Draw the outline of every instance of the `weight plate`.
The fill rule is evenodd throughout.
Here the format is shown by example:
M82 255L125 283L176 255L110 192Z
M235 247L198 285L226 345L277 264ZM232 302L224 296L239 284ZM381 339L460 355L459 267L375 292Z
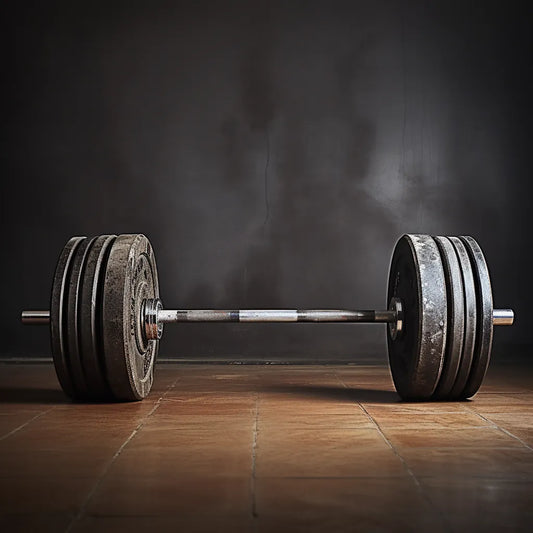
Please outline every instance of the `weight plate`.
M64 392L72 398L76 398L74 386L71 373L68 349L67 327L68 309L68 296L72 266L72 261L80 244L87 238L84 237L73 237L67 242L60 255L56 267L52 286L50 308L50 327L51 349L57 377Z
M462 393L462 397L468 398L474 395L478 390L482 382L489 364L493 334L493 304L491 284L488 268L483 254L481 249L477 242L471 236L461 236L460 238L468 251L471 262L473 266L474 280L476 291L477 315L476 341L474 351L474 357L467 383Z
M463 392L469 377L474 355L474 350L476 335L476 323L477 317L476 294L472 267L467 250L462 241L457 237L448 237L455 249L461 267L463 283L465 310L464 314L465 319L463 349L460 363L455 382L449 394L449 399L464 399Z
M140 318L142 302L147 298L159 298L157 270L153 251L148 239L143 235L119 235L112 246L107 263L103 293L103 341L108 381L113 394L117 399L130 400L138 400L143 398L149 393L153 379L153 368L158 348L158 340L145 341Z
M388 287L388 300L390 304L392 298L398 298L403 302L404 320L402 332L394 338L388 332L388 344L389 358L392 375L396 388L402 398L416 400L429 399L434 391L442 369L445 349L447 318L446 285L441 257L436 243L430 235L404 235L397 243L392 256Z
M79 339L82 364L88 391L88 400L112 400L112 394L107 382L104 355L104 349L102 341L102 305L103 287L105 276L105 270L111 246L117 236L111 235L103 235L96 238L88 253L81 288Z
M76 398L82 400L87 398L88 394L88 389L82 365L82 357L79 342L81 319L80 310L82 293L81 288L87 256L87 255L95 238L88 238L81 242L78 246L72 260L72 269L68 287L67 308L67 338L71 375Z
M446 292L448 312L448 323L444 364L438 384L432 398L439 400L447 399L455 382L461 360L464 337L465 315L465 308L463 284L461 267L453 244L446 237L438 236L434 238L441 254L446 281Z

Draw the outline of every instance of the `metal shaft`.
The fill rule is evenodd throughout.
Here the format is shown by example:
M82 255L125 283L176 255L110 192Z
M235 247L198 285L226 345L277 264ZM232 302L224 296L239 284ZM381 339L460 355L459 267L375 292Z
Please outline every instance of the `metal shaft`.
M346 322L389 323L396 321L396 312L389 310L385 311L321 310L163 310L158 311L157 318L160 323L180 322ZM21 323L31 325L50 324L50 312L46 310L24 310L21 315ZM512 325L514 321L514 312L510 309L493 309L493 325Z
M22 324L31 325L46 325L50 323L50 310L24 310L21 314L21 320Z
M264 323L273 322L366 322L370 323L377 322L387 323L397 320L395 311L353 310L268 310L264 309L252 310L163 310L158 311L158 319L160 323L181 322L260 322Z
M514 321L514 311L510 309L493 309L493 325L512 325Z

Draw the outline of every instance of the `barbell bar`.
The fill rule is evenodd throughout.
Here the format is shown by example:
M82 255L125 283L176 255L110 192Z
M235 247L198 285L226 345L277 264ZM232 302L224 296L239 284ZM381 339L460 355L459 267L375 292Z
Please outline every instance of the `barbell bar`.
M50 325L52 352L57 375L63 390L75 400L140 400L149 393L153 380L154 365L164 324L186 322L230 322L263 323L313 322L388 323L388 342L391 371L396 388L402 398L410 400L454 400L472 397L480 387L489 363L494 325L513 325L515 313L510 309L494 309L488 269L481 248L472 237L432 237L428 235L403 235L395 246L389 274L387 310L294 309L198 310L165 309L160 298L155 257L149 240L142 234L126 235L104 235L92 238L74 237L68 241L60 255L54 275L50 310L24 310L21 315L23 325Z
M395 321L395 318L391 319L394 314L389 311L318 310L262 310L258 309L250 310L174 310L162 309L157 312L159 323L194 322L252 322L259 323L302 322L334 322L387 323ZM23 310L21 314L21 322L26 325L50 325L50 310ZM512 325L514 321L514 312L509 309L493 309L493 325Z

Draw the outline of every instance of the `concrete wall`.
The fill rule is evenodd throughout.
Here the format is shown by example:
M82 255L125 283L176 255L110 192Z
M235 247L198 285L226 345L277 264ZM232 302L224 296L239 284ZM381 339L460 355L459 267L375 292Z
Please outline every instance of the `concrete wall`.
M1 191L3 232L1 330L3 355L48 355L47 330L23 328L17 321L20 308L47 307L52 274L59 251L70 235L131 232L147 233L157 251L162 297L168 307L314 307L383 308L392 245L402 233L471 234L482 244L491 268L496 303L517 310L517 326L496 332L496 351L509 354L530 343L531 215L532 35L531 8L527 2L359 1L344 2L38 2L5 7L3 38L5 42ZM386 360L385 327L348 325L222 325L167 326L160 354L186 358L221 357L252 359Z

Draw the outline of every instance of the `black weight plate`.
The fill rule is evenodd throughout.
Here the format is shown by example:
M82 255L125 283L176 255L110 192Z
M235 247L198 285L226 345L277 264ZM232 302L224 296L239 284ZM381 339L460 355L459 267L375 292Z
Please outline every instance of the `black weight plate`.
M56 267L52 286L50 308L50 328L51 348L57 377L64 392L72 398L76 398L70 367L70 363L68 351L67 326L68 308L68 296L72 266L72 261L80 244L84 241L86 237L73 237L67 242L60 255Z
M476 327L477 315L476 294L472 266L466 248L461 240L457 237L448 237L451 243L454 245L462 272L465 307L465 317L464 338L462 354L458 372L455 382L449 394L449 399L464 399L463 392L469 377L474 355L474 349L476 337Z
M102 339L102 323L101 319L103 288L107 259L116 235L103 235L96 238L88 253L81 288L80 319L79 337L82 366L87 385L87 399L94 400L112 400L112 394L106 379L106 373Z
M389 360L393 379L397 390L401 397L405 399L418 400L429 399L435 390L442 369L445 350L447 319L446 287L443 267L440 254L436 243L430 235L403 235L398 242L394 250L390 268L388 288L388 299L389 303L394 296L403 302L404 319L402 332L393 339L389 330L388 339Z
M71 374L76 398L82 400L87 398L88 394L88 389L82 363L82 356L79 343L81 320L80 308L81 306L81 289L87 257L95 238L87 238L78 246L75 254L72 260L72 270L68 290L67 315L67 339Z
M158 340L145 341L140 321L141 306L145 298L159 298L157 270L153 251L147 237L140 235L119 235L112 246L107 264L103 296L103 341L108 381L115 398L126 400L140 400L149 393L153 380L153 368L158 348Z
M446 292L448 307L448 324L446 340L446 347L444 364L438 384L432 398L439 400L446 400L455 382L461 360L464 337L465 313L464 293L461 267L453 244L446 237L438 236L434 238L440 251L446 279Z
M474 395L480 387L488 367L492 345L493 331L493 304L491 284L488 268L483 254L481 249L477 242L471 236L460 236L461 239L468 251L469 256L473 266L475 287L476 287L477 317L476 339L473 362L468 380L461 397L468 398Z

